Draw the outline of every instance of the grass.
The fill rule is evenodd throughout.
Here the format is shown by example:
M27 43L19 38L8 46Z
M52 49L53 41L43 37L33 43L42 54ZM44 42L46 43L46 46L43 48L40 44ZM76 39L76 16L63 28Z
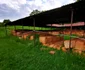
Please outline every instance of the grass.
M48 28L42 27L36 27L35 26L35 30L56 30L56 28L52 28L46 27ZM14 29L16 27L17 30L18 29L22 29L22 26L15 26L15 27L13 26L7 26L8 29ZM33 30L34 28L33 26L23 26L23 29L26 29Z
M64 39L65 40L70 40L70 36L72 39L77 37L77 35L75 34L70 35L72 36L68 35L64 35L64 36L62 34L57 36L61 36L64 37Z
M19 37L10 36L12 35L5 36L3 27L1 28L0 29L0 70L85 70L85 57L75 54L68 52L67 53L63 52L60 49L60 51L50 48L49 48L45 46L41 46L43 45L39 43L38 39L36 39L35 44L37 45L32 44L34 43L33 39L32 41L28 40L21 40L17 38ZM56 51L57 52L53 55L49 54L49 51L52 50ZM40 48L45 48L45 50L40 50Z
M64 40L70 40L70 36L68 35L64 35ZM76 34L72 34L71 37L71 39L78 37Z

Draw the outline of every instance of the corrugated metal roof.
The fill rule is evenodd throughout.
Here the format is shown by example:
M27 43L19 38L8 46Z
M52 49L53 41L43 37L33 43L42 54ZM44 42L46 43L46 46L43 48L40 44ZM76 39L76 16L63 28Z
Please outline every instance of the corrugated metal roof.
M17 20L7 24L8 25L18 25L31 26L29 25L33 26L34 22L35 19L35 26L43 26L41 27L45 26L44 27L48 24L52 24L57 23L57 24L62 23L70 23L71 21L71 12L73 9L73 22L77 22L84 21L85 23L85 1L82 1L78 2L67 5L54 9L44 12L42 12L42 13L27 17Z

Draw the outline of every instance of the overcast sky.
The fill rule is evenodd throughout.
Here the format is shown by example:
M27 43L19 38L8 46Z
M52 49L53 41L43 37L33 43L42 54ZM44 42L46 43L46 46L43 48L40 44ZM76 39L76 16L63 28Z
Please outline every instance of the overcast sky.
M41 11L44 10L48 10L63 6L64 5L69 4L75 2L75 0L0 0L0 22L4 20L5 19L10 19L11 21L26 17L27 16L29 16L30 12L33 12L31 11L37 9Z

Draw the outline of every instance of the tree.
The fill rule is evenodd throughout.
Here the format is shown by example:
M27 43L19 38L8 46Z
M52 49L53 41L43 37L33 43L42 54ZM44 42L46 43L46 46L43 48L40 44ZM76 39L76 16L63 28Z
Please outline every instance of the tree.
M30 14L30 16L40 13L42 12L40 11L36 9L37 10L33 10Z
M0 27L3 27L4 26L3 22L0 22Z
M10 22L12 22L8 19L4 19L3 22L4 25Z
M76 0L77 2L80 1L85 1L83 0Z

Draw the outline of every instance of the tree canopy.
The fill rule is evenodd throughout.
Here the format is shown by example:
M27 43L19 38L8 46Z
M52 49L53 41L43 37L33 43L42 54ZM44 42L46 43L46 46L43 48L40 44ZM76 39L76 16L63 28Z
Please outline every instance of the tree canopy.
M3 22L0 22L0 27L3 26L8 23L11 22L9 19L4 19Z
M36 9L37 10L33 10L30 14L30 16L40 13L42 11L40 11Z
M85 1L83 0L76 0L77 2L80 1Z
M4 24L8 24L6 23L12 22L8 19L4 19L3 22Z

